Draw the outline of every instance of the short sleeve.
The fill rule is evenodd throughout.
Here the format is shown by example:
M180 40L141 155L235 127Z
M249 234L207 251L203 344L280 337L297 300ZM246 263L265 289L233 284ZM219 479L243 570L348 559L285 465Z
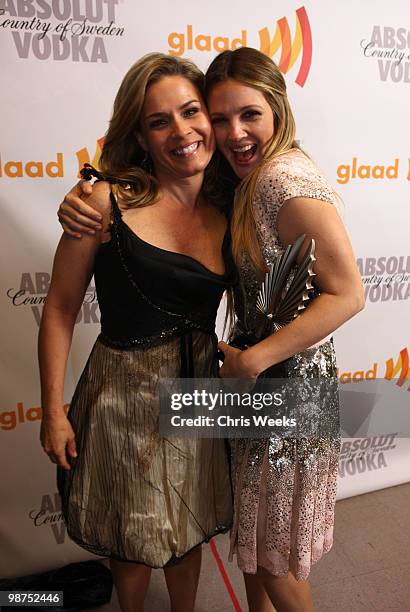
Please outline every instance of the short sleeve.
M258 178L255 195L255 207L276 226L276 220L278 212L285 201L297 197L312 198L329 202L337 207L337 199L336 194L313 162L301 150L293 149L269 162L263 167Z

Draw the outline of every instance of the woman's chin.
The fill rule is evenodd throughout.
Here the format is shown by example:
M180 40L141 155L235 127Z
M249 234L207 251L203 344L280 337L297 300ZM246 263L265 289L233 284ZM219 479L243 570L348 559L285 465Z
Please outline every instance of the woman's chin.
M225 155L231 167L239 179L242 179L249 175L257 166L260 161L259 156L256 152L249 160L237 160L234 156L230 155Z
M258 163L258 159L256 159L244 164L239 164L234 162L232 163L232 167L235 173L238 177L238 178L242 179L249 175L256 167Z
M183 178L185 178L197 175L204 173L207 166L209 163L210 159L207 158L203 159L199 159L185 160L185 162L177 164L175 168L175 172Z

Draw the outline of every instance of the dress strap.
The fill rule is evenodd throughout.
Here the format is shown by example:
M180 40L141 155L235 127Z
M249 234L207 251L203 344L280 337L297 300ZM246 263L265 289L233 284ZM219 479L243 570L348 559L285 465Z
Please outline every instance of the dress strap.
M180 320L184 320L184 315L166 310L155 304L143 293L136 282L127 262L127 258L122 246L121 235L121 224L118 222L121 221L122 215L121 211L118 205L117 199L114 194L111 186L110 193L110 198L112 209L113 222L112 227L113 240L123 268L131 284L141 298L153 308L165 314ZM88 181L95 178L97 182L106 180L112 184L105 176L90 164L85 163L83 169L79 172L82 178Z
M110 198L112 214L112 219L115 225L121 221L122 217L122 213L118 205L117 199L114 194L111 186L110 191Z

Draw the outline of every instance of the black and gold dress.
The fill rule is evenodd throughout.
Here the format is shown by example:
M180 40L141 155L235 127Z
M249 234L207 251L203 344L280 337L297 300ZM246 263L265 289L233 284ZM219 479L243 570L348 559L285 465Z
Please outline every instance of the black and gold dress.
M229 254L229 233L225 237L223 247L225 273L221 275L212 272L193 258L156 247L139 238L124 222L112 193L112 240L101 245L96 257L94 274L101 315L101 332L95 343L74 394L68 416L75 433L78 454L69 472L58 467L58 484L68 534L79 545L95 554L161 567L180 558L194 547L229 528L232 520L231 488L225 440L162 438L159 433L159 383L162 378L191 377L205 378L215 376L217 371L215 321L221 297L235 278L235 269Z

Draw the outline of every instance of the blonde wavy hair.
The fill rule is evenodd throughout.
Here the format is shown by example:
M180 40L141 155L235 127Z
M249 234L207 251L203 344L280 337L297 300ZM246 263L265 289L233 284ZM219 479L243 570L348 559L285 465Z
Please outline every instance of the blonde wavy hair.
M232 231L232 249L235 262L240 263L244 254L248 256L256 271L261 274L266 271L266 265L263 259L257 236L255 219L253 212L253 202L257 180L262 167L276 157L292 148L300 148L295 140L296 127L292 111L287 97L286 84L281 72L274 62L267 56L253 48L243 47L233 51L224 51L213 60L206 73L205 91L207 96L216 84L232 78L237 81L262 92L273 113L274 121L274 131L266 146L263 157L263 162L237 185L235 192L231 225Z
M149 53L133 64L124 77L114 101L113 112L105 138L99 165L102 174L113 183L114 192L120 197L125 206L146 206L155 202L160 194L160 186L154 173L147 172L142 166L146 154L136 138L140 128L141 114L148 88L165 76L181 76L191 82L200 94L204 98L204 73L192 62L184 58L157 53ZM219 204L222 197L216 186L208 177L206 172L202 191L209 200Z

